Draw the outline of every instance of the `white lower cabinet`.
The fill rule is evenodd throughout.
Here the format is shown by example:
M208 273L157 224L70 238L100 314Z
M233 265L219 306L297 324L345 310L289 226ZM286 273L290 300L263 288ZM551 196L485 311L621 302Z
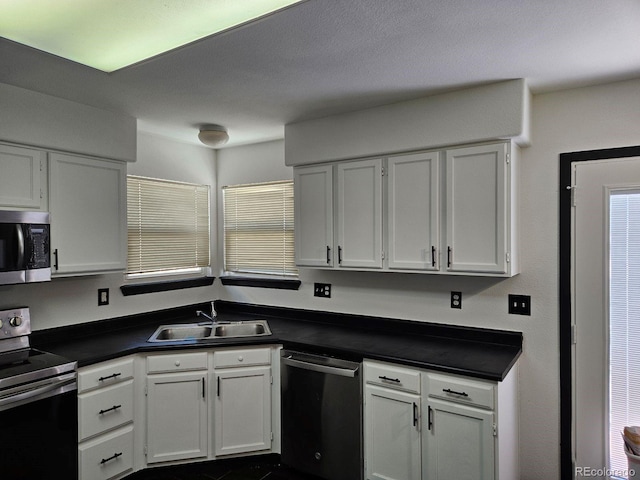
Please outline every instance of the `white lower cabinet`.
M421 476L422 464L420 412L421 404L420 387L420 375L418 371L400 366L366 361L364 367L365 392L364 396L365 406L364 411L365 479L370 480L419 480Z
M261 348L259 349L243 349L214 352L214 371L216 394L214 401L214 439L216 456L271 450L272 431L271 426L271 356L270 349Z
M366 459L367 479L386 480L390 479L399 480L419 480L421 476L421 438L417 412L421 396L371 385L365 385L365 417L367 421L365 431Z
M147 357L147 424L146 455L148 464L178 460L206 458L208 454L207 445L208 431L207 352L190 353L177 352Z
M176 350L146 355L146 401L142 407L146 410L144 446L146 457L142 467L207 460L250 453L257 454L272 452L272 416L280 414L273 408L280 403L272 398L275 390L272 384L272 359L277 357L278 347L268 346L255 347L216 348L203 350Z
M106 434L100 438L84 442L79 448L79 478L85 480L105 480L119 478L130 473L133 467L134 436L133 431L133 426L130 425L120 430Z
M424 447L426 454L426 473L428 479L447 479L456 478L485 480L494 479L494 452L495 446L493 430L494 420L494 412L431 398L428 401L428 430L424 436Z
M78 374L78 435L79 445L78 450L79 480L107 480L120 478L131 473L134 467L134 361L132 356L122 359L105 362L79 369Z
M471 480L517 480L519 476L517 385L517 367L513 367L505 379L499 382L413 369L393 364L365 360L365 426L365 479L370 480L400 480L404 479L445 480L453 478Z

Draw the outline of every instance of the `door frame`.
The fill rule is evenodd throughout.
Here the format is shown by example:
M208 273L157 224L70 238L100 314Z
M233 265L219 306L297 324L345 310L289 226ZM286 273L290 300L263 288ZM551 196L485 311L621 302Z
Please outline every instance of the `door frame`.
M571 327L572 307L571 276L571 262L573 250L571 217L572 213L572 196L571 188L572 170L574 162L621 158L640 156L640 145L625 147L564 153L559 155L559 330L560 362L560 466L561 478L573 479L572 448L573 441L572 420L573 413L572 408L572 331Z

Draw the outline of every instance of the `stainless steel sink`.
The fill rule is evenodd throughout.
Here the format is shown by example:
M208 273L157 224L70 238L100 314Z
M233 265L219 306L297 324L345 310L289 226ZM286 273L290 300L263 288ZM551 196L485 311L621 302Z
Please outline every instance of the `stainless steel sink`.
M266 322L264 321L253 321L248 322L225 324L220 324L215 326L213 335L216 337L230 337L251 336L270 335L271 333Z
M271 335L268 323L264 320L256 320L241 322L205 324L185 324L165 325L159 326L147 342L187 341L191 340L202 341L224 338L247 337Z
M208 326L193 324L189 324L187 325L166 325L160 326L148 340L150 342L185 340L195 340L209 337L211 336L212 328L209 324Z

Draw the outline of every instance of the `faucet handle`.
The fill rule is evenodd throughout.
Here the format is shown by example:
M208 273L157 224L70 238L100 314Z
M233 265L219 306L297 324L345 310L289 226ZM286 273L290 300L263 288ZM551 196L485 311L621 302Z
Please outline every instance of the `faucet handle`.
M212 301L210 302L211 306L211 314L212 318L216 318L217 317L217 313L215 309L214 301Z

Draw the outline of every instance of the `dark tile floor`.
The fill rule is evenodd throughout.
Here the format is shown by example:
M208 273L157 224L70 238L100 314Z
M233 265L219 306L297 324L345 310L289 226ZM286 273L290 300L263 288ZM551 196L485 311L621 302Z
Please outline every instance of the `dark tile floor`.
M126 480L319 480L318 477L304 475L278 464L276 459L257 459L253 458L241 459L222 460L211 462L205 462L180 466L174 466L151 468L146 469L126 477Z

